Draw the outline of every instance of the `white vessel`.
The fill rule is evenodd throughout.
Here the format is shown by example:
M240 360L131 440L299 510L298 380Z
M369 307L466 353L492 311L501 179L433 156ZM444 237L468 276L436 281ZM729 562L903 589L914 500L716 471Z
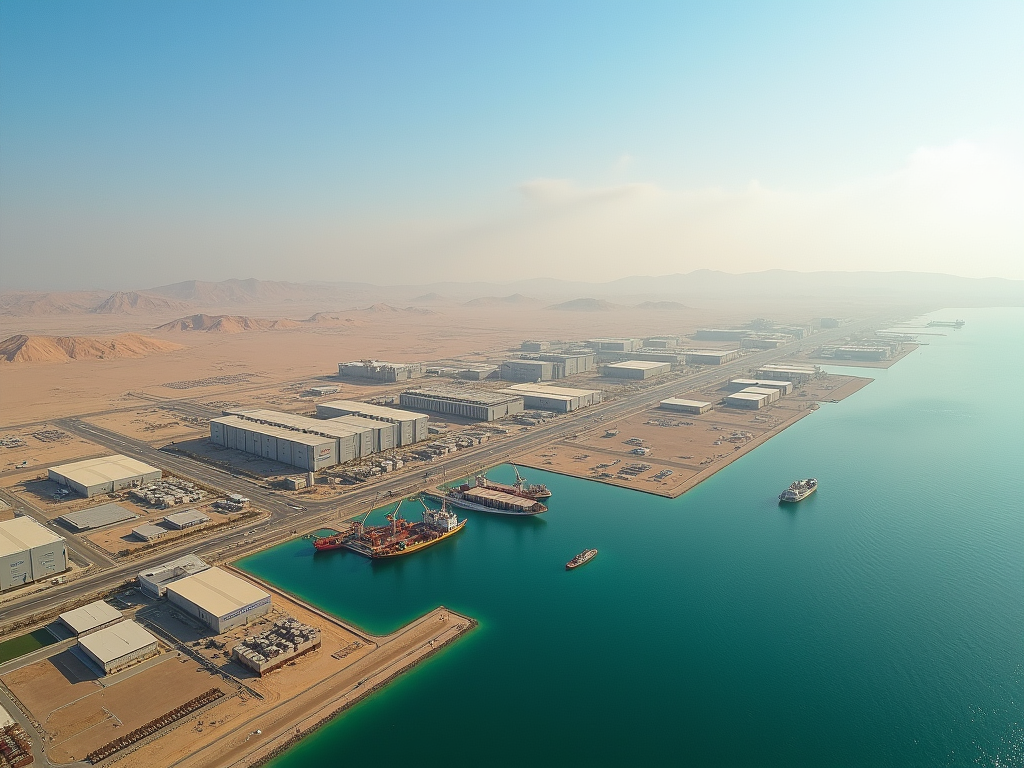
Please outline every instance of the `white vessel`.
M794 503L802 500L814 492L817 488L817 480L813 478L803 480L799 480L795 482L778 497L780 502Z

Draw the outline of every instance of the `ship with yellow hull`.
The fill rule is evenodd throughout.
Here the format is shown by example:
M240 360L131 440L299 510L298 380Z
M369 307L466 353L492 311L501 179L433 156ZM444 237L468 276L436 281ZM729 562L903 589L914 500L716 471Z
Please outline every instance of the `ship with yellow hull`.
M405 556L429 547L461 531L467 520L461 520L443 504L440 510L431 509L424 504L422 519L416 522L408 521L401 516L401 502L398 508L387 516L387 524L379 526L364 526L365 516L352 533L334 535L320 538L314 541L315 550L320 551L343 548L372 559L381 559Z

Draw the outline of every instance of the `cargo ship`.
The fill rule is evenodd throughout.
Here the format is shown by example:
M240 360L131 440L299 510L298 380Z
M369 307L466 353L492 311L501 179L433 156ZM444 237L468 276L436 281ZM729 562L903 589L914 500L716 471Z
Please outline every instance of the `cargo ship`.
M355 527L354 531L347 534L338 534L320 538L314 541L314 548L319 551L343 548L373 559L397 557L410 554L437 543L459 532L467 521L459 520L455 514L449 510L444 499L440 510L432 509L423 504L422 520L413 523L401 516L402 501L396 510L386 516L387 524L379 526L365 526L366 515Z
M551 492L544 484L529 484L520 474L517 467L513 465L516 475L516 483L509 485L489 480L485 475L478 475L475 479L477 487L488 488L529 499L539 500L551 497Z
M598 549L586 549L567 562L565 566L566 570L572 570L588 562L598 554Z
M465 484L447 490L442 494L428 493L428 495L444 500L453 506L473 511L516 516L529 516L546 512L548 508L541 502L507 493L490 488Z
M803 480L799 480L795 482L778 497L780 502L794 503L802 500L813 493L817 488L817 480L813 478Z

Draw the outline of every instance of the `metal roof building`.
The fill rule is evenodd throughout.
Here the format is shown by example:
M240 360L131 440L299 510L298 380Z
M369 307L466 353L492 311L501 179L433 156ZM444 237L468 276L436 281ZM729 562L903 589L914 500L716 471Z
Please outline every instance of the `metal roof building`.
M284 428L268 424L262 424L236 416L226 416L210 420L211 441L223 446L312 471L339 464L339 452L338 439ZM353 432L346 447L347 461L355 457L355 432Z
M164 518L164 522L171 527L178 530L202 524L211 520L208 516L194 509L168 515Z
M410 411L351 400L338 400L317 404L317 416L324 419L331 419L347 415L353 415L394 424L398 426L396 446L407 446L426 439L428 435L428 416Z
M405 391L400 395L401 405L440 413L485 421L490 421L524 411L524 402L521 396L504 393L466 388L425 388Z
M140 516L125 508L113 502L104 504L63 515L58 518L64 525L76 532L90 530L138 518Z
M598 338L587 340L587 345L598 351L629 352L639 349L642 345L642 340L637 338Z
M666 374L671 371L671 363L664 362L637 360L629 360L604 366L603 371L604 375L618 378L639 379L647 379Z
M763 365L757 370L756 374L759 379L774 380L786 380L798 385L805 383L818 374L820 370L817 366L775 365Z
M99 600L92 603L59 615L59 620L77 636L82 636L121 621L123 617L121 612L104 601Z
M392 383L408 380L422 376L424 371L422 363L393 363L371 360L364 360L345 363L339 363L339 376L349 378L362 378L384 383Z
M500 376L503 381L531 382L552 380L553 374L553 363L548 361L525 359L515 359L502 362L500 370Z
M157 540L170 532L167 528L154 524L144 524L132 529L132 534L139 539L148 542Z
M695 350L692 349L684 351L686 363L692 365L720 365L729 362L738 358L740 353L739 349L725 350Z
M211 567L195 555L188 555L151 568L139 573L138 578L140 586L145 593L158 598L165 595L167 585L209 569Z
M738 408L752 409L757 410L769 404L769 395L742 391L728 395L725 399L727 405Z
M712 403L681 398L668 398L660 402L659 407L663 409L668 410L697 415L705 413L713 409Z
M269 612L271 605L271 595L247 581L219 568L211 568L167 585L166 594L168 601L205 623L219 634Z
M125 488L138 486L161 479L162 474L160 470L135 459L120 455L90 459L49 468L48 473L49 479L74 490L83 496L90 497L98 494L111 493Z
M159 646L157 638L133 620L125 620L80 638L78 642L79 649L102 669L105 674L110 674L156 654Z
M0 591L39 580L67 570L68 566L66 541L29 517L22 516L0 522Z
M598 390L591 390L536 384L518 384L510 387L505 391L523 396L525 407L562 412L569 412L598 403L602 402L602 393Z
M725 388L730 391L739 391L751 387L759 387L777 389L781 395L791 394L793 387L792 382L786 381L778 381L758 379L741 379L732 379Z

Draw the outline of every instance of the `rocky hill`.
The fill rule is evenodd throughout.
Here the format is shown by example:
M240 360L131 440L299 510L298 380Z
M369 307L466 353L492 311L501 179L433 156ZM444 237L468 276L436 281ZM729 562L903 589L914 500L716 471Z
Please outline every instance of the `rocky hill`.
M20 334L8 338L0 342L0 361L12 363L67 362L71 360L139 358L183 349L183 345L134 334L123 334L108 338L77 336L32 336Z

